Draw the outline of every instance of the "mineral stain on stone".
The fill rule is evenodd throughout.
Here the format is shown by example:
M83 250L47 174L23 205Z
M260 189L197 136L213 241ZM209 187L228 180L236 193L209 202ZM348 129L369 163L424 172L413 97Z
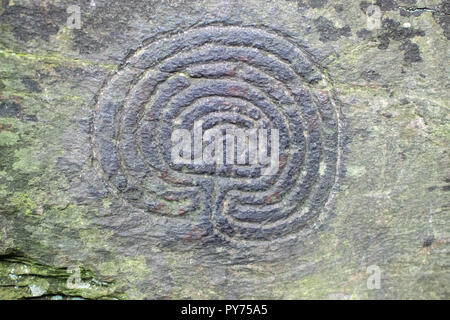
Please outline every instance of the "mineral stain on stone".
M441 27L443 31L444 36L448 39L450 39L450 1L446 0L443 0L433 13L433 16L435 20Z
M401 26L400 22L397 22L389 18L387 18L382 21L382 28L381 33L378 37L379 43L378 48L383 50L388 48L390 43L392 40L397 41L403 41L417 36L421 36L421 37L425 36L425 32L423 30L412 28L408 28Z
M375 5L379 6L382 11L387 11L394 10L397 8L397 4L395 0L377 0L375 3Z
M376 71L372 70L367 70L365 71L364 71L360 74L361 78L369 82L379 80L381 76Z
M375 5L379 7L381 11L389 11L394 10L398 8L397 4L395 0L378 0L374 3L370 1L364 1L360 2L360 8L365 14L367 9L370 5Z
M13 101L3 101L1 102L0 103L0 117L18 117L20 116L21 108L20 104L17 103Z
M338 40L340 37L344 36L346 37L351 36L351 28L347 25L341 28L335 27L334 23L326 18L322 16L314 20L314 24L317 30L320 34L319 40L323 42L334 41Z
M372 33L373 32L367 29L363 28L359 30L356 33L358 37L359 38L364 40L369 39L373 36Z
M409 40L408 40L399 46L399 49L404 51L404 61L408 63L417 62L421 62L422 60L420 53L419 46Z
M310 0L309 3L312 9L313 8L322 8L327 2L327 0Z
M32 79L31 77L27 76L21 79L22 82L29 91L37 93L40 93L42 90L38 82Z
M46 8L35 4L32 8L20 5L7 5L8 1L3 1L4 6L4 10L0 17L0 23L7 23L11 26L14 36L21 40L26 42L38 38L48 41L50 36L57 34L61 26L66 22L67 14L65 9L49 5Z
M397 22L389 18L387 18L382 21L382 26L381 33L377 37L379 43L378 48L382 50L386 50L389 46L392 41L402 41L402 43L399 47L399 49L404 51L404 61L408 63L414 62L418 62L422 61L420 54L420 50L418 45L412 42L410 39L417 36L421 37L425 36L424 30L407 27L400 26L400 22Z
M96 40L92 37L82 30L74 30L74 40L73 44L75 49L78 49L81 54L90 54L98 52L103 46L103 44Z
M423 247L430 247L433 243L435 239L434 236L430 236L426 238L423 242Z

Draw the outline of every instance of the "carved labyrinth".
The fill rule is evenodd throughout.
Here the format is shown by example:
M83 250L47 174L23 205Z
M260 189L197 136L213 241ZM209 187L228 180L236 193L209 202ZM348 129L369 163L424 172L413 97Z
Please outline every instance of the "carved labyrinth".
M92 132L93 152L96 165L112 191L134 207L150 212L188 221L192 217L200 215L206 218L212 231L231 241L268 241L291 234L314 222L327 207L339 174L340 152L340 135L339 112L330 92L325 89L328 85L325 77L304 51L282 36L263 29L219 26L206 26L159 39L139 49L108 82L99 94ZM194 130L194 122L203 121L203 130L214 128L270 128L279 130L279 170L272 176L261 175L261 168L253 165L211 167L203 164L175 165L171 159L171 134L175 128Z

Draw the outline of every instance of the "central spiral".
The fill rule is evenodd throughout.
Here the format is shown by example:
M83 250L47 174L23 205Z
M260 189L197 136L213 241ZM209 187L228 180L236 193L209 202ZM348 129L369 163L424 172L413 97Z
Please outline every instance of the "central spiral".
M269 30L232 26L209 26L190 30L156 40L138 50L108 82L99 94L92 135L93 153L98 169L113 193L135 207L145 211L188 220L190 215L200 214L208 217L213 231L230 241L268 241L288 235L310 223L326 209L339 172L340 154L339 111L329 90L326 78L307 53L285 37ZM276 162L264 163L253 161L250 149L239 155L239 144L251 145L251 140L260 148L266 140L266 147L256 151L256 157L265 156ZM214 162L205 162L205 151L214 144ZM272 164L271 174L264 174ZM228 141L229 132L236 133Z

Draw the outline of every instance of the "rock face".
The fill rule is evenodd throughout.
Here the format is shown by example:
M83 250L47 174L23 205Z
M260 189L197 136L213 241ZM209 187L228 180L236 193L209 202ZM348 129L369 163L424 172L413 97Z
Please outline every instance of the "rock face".
M450 276L447 259L449 244L449 81L444 67L448 64L449 2L429 1L301 1L98 1L3 1L0 11L0 247L0 298L177 299L181 298L368 299L417 298L449 299ZM273 174L265 175L263 165L223 165L195 162L196 130L202 134L213 128L270 129L270 155L276 150L273 137L279 134L279 161ZM173 162L173 131L193 132L194 160L186 164Z

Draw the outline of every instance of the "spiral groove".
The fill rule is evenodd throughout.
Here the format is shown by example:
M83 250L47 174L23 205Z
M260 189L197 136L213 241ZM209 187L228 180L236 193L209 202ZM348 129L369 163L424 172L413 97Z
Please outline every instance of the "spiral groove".
M315 221L327 206L339 173L340 153L340 122L339 109L331 94L323 85L327 80L307 53L281 35L263 29L232 26L209 26L189 30L154 41L138 50L110 80L99 95L92 132L93 152L99 171L112 191L134 207L148 212L170 216L174 219L189 219L189 215L198 214L207 216L214 232L231 241L268 241L290 234ZM279 168L274 175L262 175L260 165L223 165L219 167L202 163L176 164L171 159L171 136L175 127L191 131L200 120L203 131L214 128L223 130L231 128L279 130Z

